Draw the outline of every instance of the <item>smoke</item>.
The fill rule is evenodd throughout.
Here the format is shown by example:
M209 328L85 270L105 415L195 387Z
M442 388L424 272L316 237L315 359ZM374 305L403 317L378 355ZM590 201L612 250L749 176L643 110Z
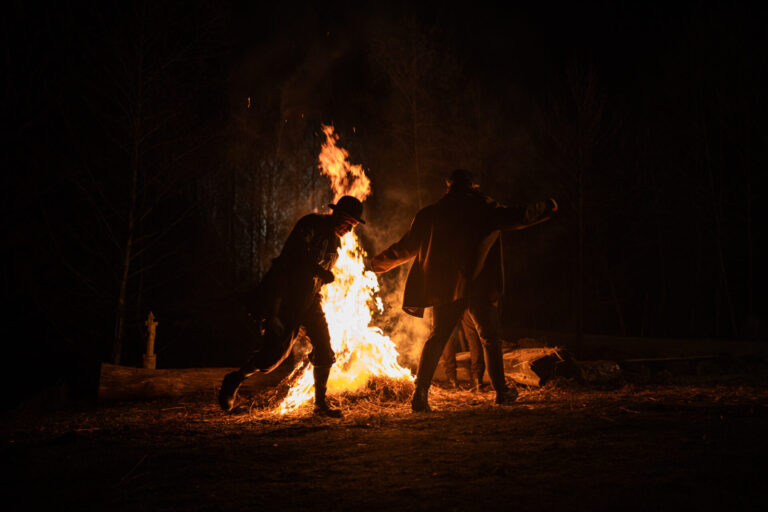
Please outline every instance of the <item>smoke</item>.
M368 224L358 227L357 232L361 243L371 258L399 240L408 230L413 218L419 209L414 188L400 184L386 184L385 180L378 181L374 175L372 181L373 196L365 203L364 217ZM413 368L417 367L422 348L431 330L431 309L427 310L424 318L415 317L404 312L402 308L403 296L407 274L412 263L407 263L378 276L380 287L379 295L383 304L383 312L374 316L373 324L380 328L395 344L400 355L399 364Z
M395 275L393 279L388 276L379 279L382 287L381 297L384 305L384 311L374 321L395 344L400 355L400 364L416 369L421 351L431 329L431 309L427 310L424 318L419 318L405 313L402 309L402 299L408 265L392 271Z

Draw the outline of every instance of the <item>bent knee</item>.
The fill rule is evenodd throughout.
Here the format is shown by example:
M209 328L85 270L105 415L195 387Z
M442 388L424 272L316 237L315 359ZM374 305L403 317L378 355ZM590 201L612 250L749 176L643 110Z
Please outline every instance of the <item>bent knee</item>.
M335 354L332 349L324 350L320 350L314 349L309 356L310 362L316 367L322 368L323 367L331 367L334 363L336 359Z

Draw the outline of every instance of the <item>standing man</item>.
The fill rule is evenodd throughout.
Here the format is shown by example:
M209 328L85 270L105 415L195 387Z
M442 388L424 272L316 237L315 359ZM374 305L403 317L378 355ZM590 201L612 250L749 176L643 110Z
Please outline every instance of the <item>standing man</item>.
M299 220L288 237L281 253L273 262L269 270L246 304L249 314L248 328L260 343L259 347L241 369L225 375L219 393L219 404L225 412L233 408L238 390L243 381L255 372L269 373L280 365L289 354L300 327L303 326L312 346L310 358L314 368L315 394L315 414L335 418L341 417L341 410L329 408L326 399L327 381L335 356L331 346L328 327L320 302L320 288L335 279L331 270L336 262L341 238L359 223L365 223L361 217L363 204L353 196L343 196L334 204L329 204L333 214L309 214Z
M371 260L371 268L379 274L415 258L408 275L404 295L403 308L407 313L421 317L425 308L434 307L432 332L422 349L412 403L413 412L429 411L428 392L432 378L445 345L456 325L467 311L470 315L483 344L488 372L496 395L496 403L501 405L515 402L518 390L507 388L503 368L498 311L498 301L503 294L504 279L500 229L521 229L546 221L558 208L553 198L521 207L505 206L480 193L470 171L459 169L452 172L447 181L448 189L445 195L435 203L424 208L417 213L409 229L400 240Z

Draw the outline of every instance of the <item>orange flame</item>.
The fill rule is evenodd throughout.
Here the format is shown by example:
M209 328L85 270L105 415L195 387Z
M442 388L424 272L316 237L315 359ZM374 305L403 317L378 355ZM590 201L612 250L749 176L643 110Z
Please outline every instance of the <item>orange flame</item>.
M369 303L373 302L379 311L383 310L382 300L376 296L379 289L377 277L373 272L364 270L365 251L360 247L355 232L350 232L342 238L338 261L333 269L336 281L323 287L321 292L323 309L328 323L332 346L337 358L329 376L328 393L353 392L364 390L370 377L377 376L414 380L411 372L397 363L398 353L394 343L379 328L371 326L372 316ZM322 126L327 141L323 144L319 157L320 167L323 174L329 177L336 202L342 195L351 195L363 200L371 194L370 180L360 165L351 165L348 160L348 152L336 145L338 138L332 126ZM313 373L309 364L278 407L280 413L285 414L312 400L314 395Z
M337 146L336 142L340 137L334 133L334 127L323 125L322 128L327 140L322 146L319 158L319 167L322 173L330 179L335 203L342 195L351 195L363 202L371 193L370 180L366 175L361 165L354 165L349 163L348 158L349 154L346 150Z

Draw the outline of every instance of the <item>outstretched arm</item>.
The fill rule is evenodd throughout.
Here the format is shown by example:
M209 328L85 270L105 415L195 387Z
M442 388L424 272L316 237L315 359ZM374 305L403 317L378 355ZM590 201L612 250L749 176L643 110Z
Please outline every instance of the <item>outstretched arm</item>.
M417 233L418 229L417 225L420 224L420 216L418 213L409 229L400 240L373 258L370 263L371 269L377 273L383 273L410 260L415 257L418 252L419 238Z
M499 229L518 230L526 228L549 220L558 209L557 203L552 197L547 200L533 203L522 206L506 206L496 203L493 208L492 216L496 225Z

